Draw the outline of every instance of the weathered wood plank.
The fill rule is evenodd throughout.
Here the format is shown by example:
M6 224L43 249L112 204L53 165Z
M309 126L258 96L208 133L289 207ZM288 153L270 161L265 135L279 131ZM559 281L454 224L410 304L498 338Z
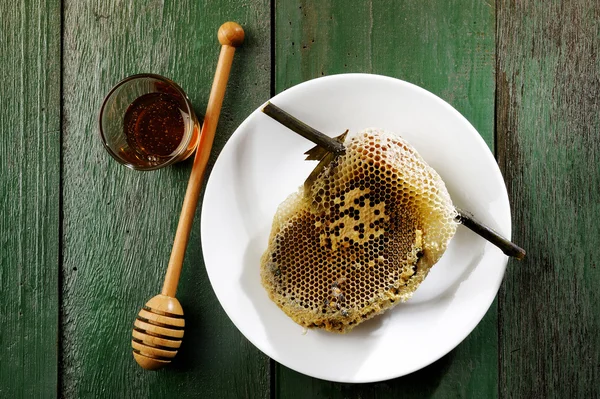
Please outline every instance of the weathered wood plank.
M67 397L122 397L125 393L134 397L269 397L268 359L243 338L226 316L214 295L205 272L201 253L199 207L177 295L186 313L186 334L182 348L172 367L156 372L143 371L132 359L130 344L131 327L141 305L160 291L191 166L190 162L154 172L141 173L129 170L113 161L104 150L98 137L96 117L103 97L118 80L133 73L153 72L175 79L186 91L200 114L205 109L219 51L216 35L218 27L227 20L236 20L246 28L247 40L236 56L214 145L212 161L231 133L252 110L269 97L270 67L270 6L267 0L240 1L106 1L100 2L65 0L64 105L65 125L64 148L64 276L62 319L62 394Z
M349 2L329 0L317 2L297 0L293 1L278 0L276 4L276 90L280 91L303 81L324 75L348 72L368 72L397 77L419 85L437 94L449 102L466 116L480 132L489 145L493 146L494 116L495 11L493 2L462 0L428 2L426 6L420 1L379 1ZM285 398L326 397L330 398L421 397L497 397L497 313L495 303L477 329L454 351L433 365L408 377L382 383L357 386L329 383L306 377L279 365L276 370L278 396ZM336 359L329 360L334 368Z
M0 2L0 74L3 78L4 92L0 100L0 241L2 250L0 256L0 397L7 398L55 397L57 386L57 341L59 257L60 124L60 1L33 1Z
M597 0L580 0L557 2L519 2L500 0L498 6L497 138L499 162L507 182L513 208L514 238L529 251L525 262L509 264L506 280L499 296L500 314L500 388L502 397L592 398L600 396L600 289L599 247L600 227L597 220L600 215L600 163L599 153L600 109L598 99L600 95L600 5Z

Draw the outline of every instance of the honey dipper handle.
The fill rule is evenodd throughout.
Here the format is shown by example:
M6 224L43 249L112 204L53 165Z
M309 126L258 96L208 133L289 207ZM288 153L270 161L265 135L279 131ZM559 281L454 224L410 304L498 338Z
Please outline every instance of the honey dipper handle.
M203 177L210 154L227 84L236 47L240 46L244 39L244 32L241 26L233 22L227 22L220 27L218 34L219 40L222 45L214 79L209 98L206 112L200 135L200 139L194 161L186 192L170 258L161 294L171 297L175 296L184 258L185 253L202 184Z

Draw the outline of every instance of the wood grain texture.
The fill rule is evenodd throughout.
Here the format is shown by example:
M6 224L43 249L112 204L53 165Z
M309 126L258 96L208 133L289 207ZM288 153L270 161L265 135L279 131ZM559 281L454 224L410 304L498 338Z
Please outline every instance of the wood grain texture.
M0 2L0 74L3 79L3 94L0 98L0 221L0 398L32 398L56 395L57 383L58 296L59 260L60 120L60 1L34 1Z
M277 92L304 81L324 75L349 72L366 72L398 77L426 88L452 104L476 127L491 148L493 144L494 121L495 9L493 2L462 0L428 2L427 7L420 1L380 1L348 2L335 0L315 1L291 1L277 0L276 5L275 32L276 36L275 72ZM276 392L278 397L287 398L321 397L326 398L465 397L497 397L497 312L495 303L477 328L458 348L434 364L410 376L378 384L352 385L331 383L306 377L281 366L276 367Z
M500 0L498 6L497 138L499 162L507 182L513 211L513 238L528 250L524 263L509 263L506 279L500 294L500 389L503 397L591 398L600 396L600 291L597 286L600 279L600 225L597 220L600 215L600 108L598 100L600 93L600 3L595 0L583 0L544 2L519 2Z
M184 309L186 320L186 333L180 352L170 367L156 372L143 371L133 360L130 348L131 329L138 310L149 298L160 292L190 171L191 162L147 173L131 171L113 161L102 147L97 130L97 114L104 95L121 78L138 72L153 72L172 78L185 89L199 114L204 112L220 49L217 37L218 27L227 20L235 20L245 27L247 37L243 47L237 50L209 165L213 162L228 137L247 115L268 98L270 73L270 5L266 0L238 1L85 1L65 0L64 5L64 276L62 318L62 394L66 397L209 397L229 398L269 396L268 360L241 335L225 315L210 286L203 264L200 242L200 213L198 208L177 295Z

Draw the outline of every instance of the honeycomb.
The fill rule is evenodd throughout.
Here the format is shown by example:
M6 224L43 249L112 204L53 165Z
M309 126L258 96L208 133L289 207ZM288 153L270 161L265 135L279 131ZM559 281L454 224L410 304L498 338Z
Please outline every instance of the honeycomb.
M376 129L347 134L344 141L345 153L324 167L312 182L301 187L279 206L273 221L268 247L261 259L261 280L270 297L289 317L302 326L344 333L361 323L410 298L435 263L440 259L456 230L455 209L442 179L404 139L390 132Z

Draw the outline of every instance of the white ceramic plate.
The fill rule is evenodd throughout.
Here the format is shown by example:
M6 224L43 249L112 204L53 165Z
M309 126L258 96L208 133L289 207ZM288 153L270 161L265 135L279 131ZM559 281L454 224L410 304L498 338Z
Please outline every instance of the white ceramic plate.
M493 301L504 274L507 258L501 251L463 227L459 228L442 259L435 265L412 299L342 335L310 329L306 334L269 299L260 282L260 258L267 245L273 216L279 204L302 184L316 163L304 161L303 153L314 145L261 113L261 107L250 115L235 132L221 153L210 176L204 199L201 220L202 249L210 281L221 304L237 328L260 350L283 365L309 376L340 382L373 382L401 376L425 367L451 351L475 328ZM371 127L379 127L401 134L443 178L456 206L471 211L479 220L510 238L510 209L506 190L501 174L489 149L469 122L447 103L424 89L400 80L376 75L346 74L320 78L300 84L274 97L272 102L310 125L331 136L338 135L346 129L356 130Z

